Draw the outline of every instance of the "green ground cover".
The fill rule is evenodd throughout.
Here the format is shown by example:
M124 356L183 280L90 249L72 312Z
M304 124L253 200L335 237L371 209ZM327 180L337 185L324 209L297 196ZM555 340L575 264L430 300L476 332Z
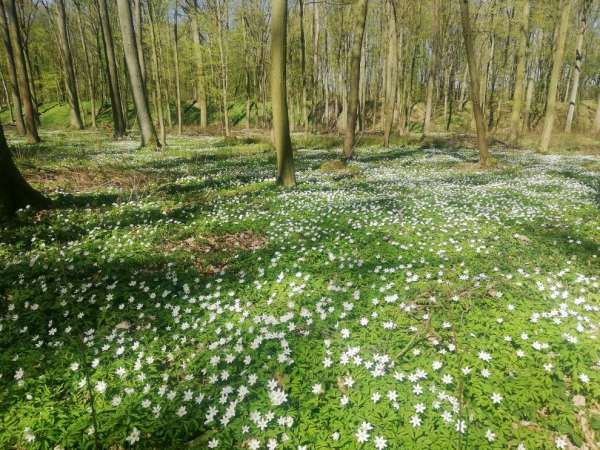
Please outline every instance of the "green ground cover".
M338 156L339 148L318 149L318 139L298 138L297 163L299 186L291 191L274 187L274 159L269 146L260 140L226 141L219 138L172 137L165 152L138 150L135 141L110 142L105 134L45 132L43 145L28 146L15 141L17 162L28 178L52 197L56 208L44 213L20 212L17 221L0 227L0 448L67 449L75 448L424 449L519 449L592 448L600 438L600 346L598 340L600 309L600 167L595 156L542 156L529 151L495 150L498 168L484 173L475 169L475 151L410 146L361 148L349 171L321 170L321 164Z

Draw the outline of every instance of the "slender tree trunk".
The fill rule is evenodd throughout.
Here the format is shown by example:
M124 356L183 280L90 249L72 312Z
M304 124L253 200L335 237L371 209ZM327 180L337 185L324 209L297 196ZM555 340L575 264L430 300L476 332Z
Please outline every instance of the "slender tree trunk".
M349 80L348 93L348 102L346 116L344 148L344 160L352 159L354 155L354 150L356 126L359 98L360 74L360 66L363 42L366 22L368 7L368 0L356 0L354 4L354 25L352 28L354 34L351 51L351 56L349 72L348 76Z
M175 0L174 25L173 32L174 40L173 44L174 62L175 78L176 88L177 116L178 134L181 135L182 131L182 118L181 99L180 76L179 64L178 51L178 12L179 4L178 0Z
M107 69L106 73L108 81L111 101L111 106L113 121L113 134L115 138L119 138L125 135L126 128L121 101L121 94L119 86L119 81L118 70L115 56L112 32L108 7L107 0L98 0L102 34L104 46L105 62Z
M273 115L273 139L277 157L277 183L287 187L294 186L296 183L294 167L293 152L290 136L287 97L287 71L286 67L287 49L287 0L272 0L271 39L271 96Z
M225 14L221 7L221 1L225 3L228 1L226 0L216 0L217 10L216 14L217 18L218 42L220 58L221 74L222 99L224 132L225 136L229 138L230 132L229 128L228 105L228 74L227 55L225 45L225 40L223 28L223 19L227 20L227 17L223 17ZM224 6L223 10L227 11L226 4Z
M199 13L197 4L197 0L194 0L194 9L191 16L191 23L192 35L194 46L194 53L196 62L197 78L197 90L198 92L197 99L200 115L200 128L204 130L208 125L208 115L206 91L204 72L204 63L197 17Z
M150 23L151 40L152 62L153 70L154 74L155 88L153 92L154 105L158 120L160 139L161 142L166 145L166 130L164 120L163 95L161 75L159 68L159 57L157 48L158 46L155 19L153 9L151 3L148 3L148 16ZM169 108L167 112L167 117L171 117Z
M84 128L80 111L79 98L77 88L72 54L70 48L67 19L64 2L64 0L55 0L57 18L58 32L62 56L66 90L70 107L70 123L72 127L79 130Z
M396 14L390 6L387 16L388 21L387 40L387 68L385 76L386 80L385 89L385 96L384 100L385 104L384 125L384 146L389 147L392 128L394 121L394 116L396 103L398 79L398 38Z
M568 29L570 12L574 0L561 0L560 19L558 25L558 31L556 34L556 44L554 48L553 62L549 87L548 88L547 102L543 133L541 138L540 151L545 154L548 150L549 146L554 124L558 85L562 68L565 48L566 37Z
M36 143L40 142L37 126L36 112L30 87L29 78L20 29L17 16L15 0L2 0L5 10L11 44L13 51L19 92L23 108L25 129L28 140L32 143Z
M439 32L439 10L441 5L438 1L434 1L432 11L434 25L433 26L433 35L431 40L432 50L427 87L426 105L423 129L423 134L427 134L430 130L433 111L433 105L434 89L438 67L438 45L437 41L439 38L438 34Z
M520 137L523 121L521 117L521 111L523 100L523 87L526 65L526 60L527 40L529 24L530 0L522 0L522 10L519 23L518 32L517 54L516 55L517 60L511 119L510 141L516 143Z
M146 89L142 76L136 44L136 39L133 26L131 7L129 0L117 0L117 6L127 68L133 97L136 108L137 117L141 132L141 146L150 145L160 147L161 145L157 138L155 129L152 121L148 104Z
M3 2L0 0L0 13L2 24L2 34L7 56L7 67L10 83L12 99L12 103L14 106L14 113L13 117L17 129L17 133L21 136L26 136L26 128L23 119L22 105L19 90L19 85L15 63L14 53L11 42L9 32L8 21ZM11 115L13 112L11 108Z
M581 11L581 24L577 39L574 70L570 95L569 98L568 110L565 128L566 133L570 133L572 129L572 124L574 116L582 67L583 57L583 46L584 36L587 29L587 17L591 4L591 0L586 0Z
M473 111L477 130L479 151L479 162L481 167L488 167L491 162L491 157L489 153L487 139L487 132L480 100L479 96L480 90L479 82L480 78L479 69L475 55L473 42L474 38L471 26L471 20L469 0L460 0L461 20L466 53L469 70L471 87L470 87Z
M4 218L12 216L18 210L29 206L35 209L43 209L50 206L50 201L39 192L30 186L20 172L14 162L4 134L2 126L0 124L0 217Z
M132 8L134 28L136 39L136 44L140 65L143 80L146 82L146 68L144 50L142 37L143 35L143 17L142 0L132 0L133 3Z
M91 106L91 113L90 111L92 128L97 128L96 117L97 113L96 108L95 88L93 80L92 68L90 62L89 52L82 23L81 10L78 3L76 3L77 11L77 19L79 32L84 55L84 59L86 76L87 86L88 88Z

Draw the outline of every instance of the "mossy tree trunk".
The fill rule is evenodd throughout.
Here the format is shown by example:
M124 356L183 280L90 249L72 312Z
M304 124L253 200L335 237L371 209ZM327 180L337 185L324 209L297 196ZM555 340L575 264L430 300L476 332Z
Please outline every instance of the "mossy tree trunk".
M37 125L36 113L32 93L30 86L29 75L22 40L21 31L17 16L17 8L15 0L2 0L8 25L7 29L13 51L20 97L22 102L26 134L29 142L34 143L40 142Z
M516 55L517 62L516 66L515 81L511 119L510 142L517 142L521 134L523 121L521 115L523 101L523 97L526 62L527 39L528 39L529 28L530 0L521 0L522 4L521 14L519 18L518 35L518 39Z
M566 37L568 29L570 13L572 6L573 0L561 0L559 9L560 13L560 17L557 26L557 30L553 54L552 69L547 94L547 103L543 129L540 146L540 151L544 153L548 152L549 146L554 124L558 87L562 70L565 47Z
M271 95L273 119L273 141L277 158L277 183L290 188L296 184L292 146L290 136L287 95L287 71L286 66L287 44L287 0L271 0L272 9L271 30Z
M39 192L30 186L18 169L14 162L3 131L3 127L0 124L0 217L6 218L12 216L18 210L29 206L35 209L43 209L50 206L50 201Z
M359 98L361 57L368 7L368 0L356 0L354 4L354 9L353 13L354 23L352 29L354 33L351 50L350 61L349 85L347 90L348 96L346 113L345 134L343 150L343 156L344 160L353 159Z
M473 111L476 127L478 140L479 154L479 162L481 167L487 167L491 164L491 159L488 148L486 126L480 100L480 70L476 59L474 47L474 38L471 26L471 21L469 0L460 0L461 20L467 60L470 77L470 89Z
M26 130L23 118L22 105L19 92L18 81L14 58L14 54L8 30L8 22L3 2L0 2L0 12L2 27L2 32L7 58L7 69L10 81L10 86L12 99L12 103L14 106L14 115L13 115L18 134L22 136L26 136Z
M115 138L119 138L125 135L126 128L122 105L117 64L114 49L114 45L107 0L98 0L101 26L104 49L105 61L111 101L111 105L113 121L113 134Z
M136 112L141 133L141 146L147 145L160 147L161 145L157 138L156 131L151 116L148 103L146 88L143 78L140 64L132 18L131 4L129 0L117 0L118 14L123 43L125 58L132 94L136 108Z
M64 0L55 0L57 19L58 33L61 52L62 54L63 68L65 79L65 85L70 108L70 123L73 128L79 130L84 128L83 122L81 116L80 106L72 54L70 46L69 38L67 17L65 9Z

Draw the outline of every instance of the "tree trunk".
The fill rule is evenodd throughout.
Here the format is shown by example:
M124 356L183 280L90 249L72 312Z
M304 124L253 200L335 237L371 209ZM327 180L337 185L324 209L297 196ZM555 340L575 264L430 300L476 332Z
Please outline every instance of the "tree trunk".
M146 88L142 76L140 64L136 44L136 39L133 26L131 7L129 0L117 0L118 13L127 68L133 97L141 133L141 146L150 145L160 147L161 145L157 138L156 132L151 117L149 109Z
M20 172L14 162L4 134L2 126L0 124L0 217L4 218L12 216L18 210L29 206L35 209L42 209L50 206L50 201L39 192L30 186Z
M565 128L565 132L570 133L572 129L572 124L575 112L576 103L578 94L579 84L581 74L583 57L583 46L584 36L587 29L587 15L589 11L589 7L591 6L591 0L585 0L581 13L581 23L576 46L575 63L571 89L569 99L568 110Z
M83 50L87 85L88 85L89 96L91 105L91 112L90 112L92 128L97 128L96 117L96 113L95 88L92 75L92 70L90 62L89 52L82 23L81 10L78 3L76 2L78 27Z
M55 0L57 17L58 34L59 38L61 51L63 59L63 65L65 80L65 85L68 97L70 108L70 123L72 127L79 130L84 128L82 120L78 95L72 54L70 48L67 19L64 2L64 0Z
M143 80L146 82L146 68L144 50L142 37L143 27L143 17L142 0L133 0L133 6L132 10L133 16L134 30L136 34L136 44L140 65Z
M197 15L200 13L198 11L197 0L194 0L194 9L191 14L191 24L192 34L197 71L197 102L199 107L200 117L200 128L204 130L208 125L208 115L206 91L204 72L204 66Z
M527 87L525 98L525 108L523 116L523 121L522 128L529 130L531 122L531 105L532 105L535 87L536 70L536 66L538 63L540 47L543 39L543 33L540 29L536 34L532 44L533 48L530 58L530 64L528 76Z
M121 101L121 93L120 93L118 72L114 49L113 39L107 0L98 0L99 4L100 19L104 46L105 62L107 69L107 76L111 100L111 106L113 121L113 134L115 138L119 138L125 135L126 128Z
M154 74L155 88L153 91L153 95L155 110L158 120L160 140L166 146L166 132L164 119L163 96L161 74L159 68L159 57L157 48L159 44L157 41L157 35L155 27L155 18L151 2L147 3L148 9L148 16L150 23L151 40L152 62L153 70ZM170 111L167 105L167 117L170 117Z
M480 90L479 82L480 78L479 69L475 55L474 46L474 38L471 26L471 20L469 2L470 0L460 0L461 20L466 53L470 77L470 88L473 111L478 138L479 156L479 162L481 167L488 167L491 162L491 157L489 153L487 139L487 132L480 100L479 96Z
M550 80L548 90L546 111L543 130L540 147L541 153L547 153L553 129L555 117L556 100L559 80L562 69L566 38L569 22L570 11L574 0L561 0L560 16L554 49L553 62Z
M273 116L273 141L277 156L277 183L290 188L296 184L292 146L290 137L287 96L287 71L286 67L287 45L287 0L271 0L272 9L271 52L271 96Z
M30 143L39 143L40 139L38 134L36 114L29 82L29 77L21 35L21 32L17 17L15 0L2 0L6 15L10 40L13 51L19 92L23 109L26 135Z
M522 0L522 10L518 30L518 38L516 59L517 60L511 119L510 141L516 143L520 137L523 121L521 117L521 111L523 100L523 86L525 74L527 41L529 22L530 4L529 0Z
M179 4L178 0L175 0L174 22L173 31L174 40L173 45L175 78L176 90L177 116L178 134L181 135L182 131L182 120L181 99L180 76L179 70L178 47L178 12Z
M368 0L356 0L354 4L354 18L355 22L352 28L354 34L351 51L350 67L348 76L349 80L346 117L344 147L343 150L344 154L342 159L347 160L352 159L354 155L354 150L356 126L359 97L360 75L360 66L362 50L368 7Z
M223 29L223 18L227 21L229 17L223 17L227 9L223 4L225 12L221 10L221 1L225 3L228 1L226 0L218 0L216 2L217 7L216 16L218 36L218 42L220 58L221 77L222 99L224 134L227 138L230 136L228 110L228 72L227 55L225 43L225 39Z
M11 94L14 107L14 111L13 118L16 124L17 132L20 136L26 136L26 128L23 119L22 105L19 92L18 79L16 70L14 53L9 34L8 21L4 7L3 2L0 0L0 12L2 24L2 34L7 56L7 68L10 81Z
M394 120L394 116L396 103L398 79L398 36L396 14L391 6L388 15L387 52L387 60L385 92L384 103L385 101L384 126L384 146L389 147L390 136Z

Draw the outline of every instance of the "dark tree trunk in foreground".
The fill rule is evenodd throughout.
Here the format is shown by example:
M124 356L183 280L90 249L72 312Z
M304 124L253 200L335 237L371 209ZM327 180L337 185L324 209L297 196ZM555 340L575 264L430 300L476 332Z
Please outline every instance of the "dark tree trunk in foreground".
M113 39L107 0L99 0L99 5L100 19L104 46L107 71L107 75L110 93L113 122L113 134L115 138L119 138L125 135L126 129L121 102L121 95L119 86L118 71L114 49Z
M296 183L292 148L290 135L287 98L286 60L287 48L287 0L272 0L272 31L271 54L271 86L273 121L273 141L277 157L277 183L284 186L294 186Z
M67 26L67 18L65 9L64 0L56 0L56 5L58 32L61 50L63 58L63 66L65 78L65 83L70 109L70 121L72 127L79 130L84 128L80 111L80 107L72 55L69 42L69 38Z
M344 145L343 149L344 153L343 157L346 161L354 156L354 147L359 98L360 72L360 64L368 6L368 0L356 0L354 5L355 9L353 13L355 22L352 28L354 34L351 52L348 97L348 104Z
M117 0L118 13L123 42L126 64L141 133L142 146L151 145L160 147L150 113L145 85L142 74L133 25L131 6L129 0Z
M469 4L469 0L460 0L460 6L462 27L470 78L470 89L473 111L476 125L478 140L480 167L488 167L491 162L487 141L487 132L480 100L480 73L478 63L475 56L474 43L474 38L471 26L471 21Z
M6 14L8 25L8 31L13 51L19 91L23 108L26 133L28 140L32 143L39 143L40 139L38 134L36 114L33 101L32 93L30 87L29 77L22 41L21 32L17 17L15 0L2 0Z
M28 184L14 163L11 153L4 135L2 126L0 124L0 218L11 217L18 210L29 206L35 209L42 209L50 206L50 201Z

